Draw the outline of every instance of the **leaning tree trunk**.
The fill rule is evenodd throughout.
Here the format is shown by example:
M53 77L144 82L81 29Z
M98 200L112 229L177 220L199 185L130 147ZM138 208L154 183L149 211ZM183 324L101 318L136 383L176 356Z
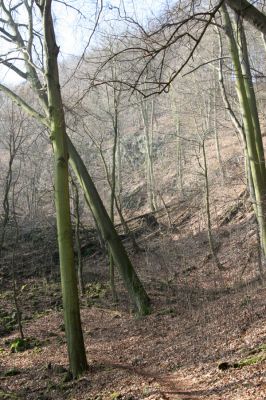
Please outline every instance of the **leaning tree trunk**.
M42 14L44 33L44 39L46 58L46 69L45 73L47 89L51 138L54 153L55 171L55 197L58 241L59 247L61 280L64 312L64 317L69 359L71 373L75 379L86 370L87 366L86 355L81 325L78 294L77 283L74 261L74 257L70 211L69 183L68 164L68 154L64 113L59 82L59 77L57 59L59 49L56 43L51 12L51 6L52 0L42 0L39 5Z
M143 315L150 313L150 300L135 271L116 231L98 193L92 180L82 160L71 141L69 137L67 137L67 141L71 166L76 175L83 190L86 199L89 204L95 218L101 231L103 238L107 241L112 253L115 265L116 265L123 280L132 301L136 306L140 314Z
M119 237L116 232L114 227L109 218L96 189L81 158L69 138L67 136L68 151L72 167L83 189L86 200L90 206L94 217L98 224L102 234L109 244L116 264L123 280L132 300L136 305L140 314L147 314L150 310L149 305L150 301L141 283L132 266ZM40 80L36 69L31 59L32 42L26 44L21 36L14 38L14 45L18 48L28 48L28 51L23 52L23 58L27 72L26 74L18 68L8 63L8 67L29 83L38 99L44 111L44 115L36 110L11 89L0 83L0 92L3 92L29 115L37 120L43 125L50 130L51 128L51 121L50 119L54 112L52 108L49 110L50 105L48 101L46 93ZM53 43L54 38L54 34L51 15L51 0L40 0L36 2L43 14L46 7L46 21L47 27L51 29L50 35ZM57 81L54 89L59 91L58 97L61 99L58 79L57 55L58 49L55 45L56 51L52 56L51 60L47 56L47 60L54 66L57 71L57 76L54 76L50 73L46 74L47 85ZM15 24L10 13L8 13L8 19L7 24L14 28ZM65 169L65 159L58 158L58 147L57 152L57 160L61 162L62 169ZM58 138L52 131L52 138L55 146ZM64 130L64 126L59 123L58 129L61 134ZM27 10L30 16L32 11L30 7ZM60 106L60 112L63 113L62 103ZM29 29L29 35L33 34L32 29ZM63 239L59 236L60 242ZM58 174L61 169L58 168Z
M70 159L70 163L84 192L85 198L100 229L102 236L109 244L116 264L126 287L132 300L136 306L140 314L144 315L150 313L150 300L133 268L119 237L105 209L95 186L80 156L68 136L66 134L69 155ZM38 112L25 102L22 98L0 83L0 91L2 91L8 96L29 115L33 117L46 127L50 129L50 124L46 117Z

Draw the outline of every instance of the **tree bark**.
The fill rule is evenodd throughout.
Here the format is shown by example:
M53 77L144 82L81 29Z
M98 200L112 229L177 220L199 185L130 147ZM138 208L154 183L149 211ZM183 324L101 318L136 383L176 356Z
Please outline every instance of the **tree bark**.
M61 280L64 314L64 318L70 367L70 371L75 379L87 369L87 363L81 324L76 273L75 269L70 210L69 183L68 164L68 154L65 122L59 80L59 76L57 60L59 49L56 43L51 12L51 6L52 0L43 0L39 5L42 14L44 34L44 40L46 59L46 66L45 75L47 86L49 117L51 137L54 152L55 172L55 198L60 265Z
M144 127L145 151L146 176L147 188L147 194L149 205L151 212L153 212L157 210L156 192L154 176L153 161L153 151L152 147L153 143L153 135L154 113L154 99L152 99L150 103L146 100L141 100L140 105L140 109ZM150 114L150 120L149 117L149 111L148 107L149 103L151 107Z
M260 11L250 3L246 0L226 0L226 4L232 9L239 15L240 15L247 21L260 31L265 34L266 34L266 15L262 12Z
M82 160L71 141L69 137L67 137L67 141L71 166L77 177L96 220L101 231L102 236L109 244L115 264L117 267L123 280L132 301L137 307L139 314L144 315L148 314L150 311L150 300L133 267L117 233L104 206L92 180Z
M78 261L77 273L78 277L78 284L80 292L82 296L85 294L85 287L83 273L83 263L81 251L80 229L80 212L79 207L80 209L79 193L77 185L73 178L71 176L71 180L73 195L73 204L75 220L75 235L76 249Z
M226 6L223 4L222 9L223 18L226 32L228 37L231 54L236 76L236 88L242 116L247 145L247 152L251 173L253 183L256 202L257 218L260 229L260 235L264 256L266 253L266 212L265 208L266 204L266 187L264 186L265 178L265 164L260 162L261 156L258 152L260 146L257 144L256 129L252 115L252 107L250 103L250 100L247 94L247 86L245 83L241 66L238 47L235 39L232 25Z

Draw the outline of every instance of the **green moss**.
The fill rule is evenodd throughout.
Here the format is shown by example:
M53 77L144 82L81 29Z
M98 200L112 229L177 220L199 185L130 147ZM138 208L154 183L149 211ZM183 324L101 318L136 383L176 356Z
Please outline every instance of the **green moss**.
M86 296L90 299L95 299L100 298L105 296L107 290L106 286L100 283L93 283L86 285Z
M152 390L149 386L145 386L143 389L143 396L145 397L149 396Z
M21 398L16 395L10 392L4 392L4 391L0 389L0 399L3 400L17 400Z
M161 310L156 314L159 315L171 315L173 317L177 315L177 311L174 308L170 307L169 308L165 308Z
M3 334L9 333L14 330L17 326L17 318L16 311L14 310L10 312L9 313L0 309L0 335Z
M182 368L182 364L178 363L174 364L168 369L172 372L179 370L178 369Z
M21 373L21 371L15 368L14 369L10 369L3 372L3 376L6 377L15 376Z
M11 342L10 347L11 352L13 353L20 352L24 351L29 348L29 344L27 340L18 338L20 339L15 339L15 340Z
M40 341L34 338L30 338L24 339L19 338L15 339L9 343L11 352L14 353L21 352L25 351L29 349L39 348L42 344Z
M33 313L32 318L33 319L37 319L42 318L42 317L47 315L49 312L50 311L40 311Z
M223 362L219 363L218 368L219 369L223 371L227 370L230 368L240 368L257 364L262 362L266 360L266 344L261 344L261 345L249 351L249 355L247 357L243 358L238 361L231 363L227 362Z
M233 364L233 367L236 368L241 368L247 366L253 365L261 362L265 360L266 359L266 355L264 352L263 354L259 353L259 354L251 356L241 360L238 362Z
M113 400L118 400L122 398L122 395L121 394L117 392L113 392L112 394L111 392L110 399Z

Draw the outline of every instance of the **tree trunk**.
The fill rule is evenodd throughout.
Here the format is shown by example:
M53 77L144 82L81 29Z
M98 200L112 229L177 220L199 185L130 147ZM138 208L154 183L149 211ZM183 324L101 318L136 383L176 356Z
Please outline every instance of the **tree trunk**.
M203 139L202 145L203 163L203 171L205 183L205 201L207 220L207 227L208 235L209 247L215 264L219 270L223 270L224 268L220 262L218 258L217 253L215 248L215 244L213 239L211 222L210 205L209 189L208 168L206 154L205 144L205 140Z
M225 178L225 173L222 159L220 145L219 135L217 125L217 104L216 85L216 77L214 73L214 89L213 87L214 93L213 109L214 121L214 133L215 137L216 153L219 166L220 174L222 181L223 185L224 184Z
M239 57L241 61L241 68L242 74L244 81L246 92L249 103L254 130L255 142L258 155L259 159L259 163L263 180L263 184L266 189L266 182L265 163L263 143L262 138L259 119L256 98L252 78L249 60L248 51L245 33L243 25L242 20L235 15L235 28L237 35L237 42L239 54Z
M78 294L76 274L74 262L74 255L72 237L72 229L70 215L69 181L68 166L68 154L64 113L59 82L59 77L57 59L59 49L56 44L52 18L51 13L51 0L44 0L40 5L43 21L45 50L46 56L46 69L45 74L47 86L48 101L51 136L54 154L55 170L55 199L57 223L57 230L60 260L60 267L64 314L64 318L70 366L70 371L75 379L86 370L87 366L86 355L81 325Z
M75 173L84 192L85 197L89 204L95 218L101 231L103 238L108 242L116 265L127 289L130 297L132 301L137 307L139 314L144 315L150 313L150 300L135 271L116 231L111 221L92 180L81 158L77 152L69 137L67 141L70 159L70 163Z
M183 151L182 140L180 136L181 127L179 113L177 105L178 104L176 95L174 91L174 87L171 86L170 95L170 104L172 115L174 122L175 126L176 142L176 183L177 189L180 193L180 198L184 198L183 176L183 168L182 155Z
M27 75L14 66L13 70L29 82L44 109L44 115L33 108L17 94L1 83L0 84L0 92L4 92L11 100L25 111L30 116L36 119L44 126L50 130L53 128L51 138L56 148L57 146L57 140L60 145L56 150L56 159L57 175L62 169L62 175L68 175L68 171L66 162L69 156L72 167L84 192L85 198L99 227L103 238L108 241L116 264L131 298L135 304L140 314L148 314L150 311L150 300L133 268L124 248L106 211L95 187L81 158L77 152L71 141L65 133L65 124L59 82L57 60L58 48L55 43L55 39L51 14L51 0L41 0L36 2L40 9L45 21L44 27L46 40L45 49L50 66L46 73L46 81L48 87L54 84L53 91L56 97L61 101L59 105L55 100L55 105L59 109L59 113L52 108L55 106L48 101L46 93L39 79L37 71L28 56L28 52L23 52L24 60L27 70ZM68 195L67 200L66 209L58 210L60 214L59 224L64 223L64 214L69 208L69 195L67 186L66 194ZM65 245L70 236L67 231L67 238L63 237L59 234L59 240L61 244ZM73 246L71 240L69 253L71 257L67 260L70 267L72 262ZM65 189L66 179L61 182L56 178L56 183ZM51 125L51 118L52 116L63 117L60 122L60 118ZM18 39L23 41L21 47L15 39L15 45L22 48L26 47L22 38ZM58 202L63 200L62 193L57 193ZM59 150L64 152L63 156L67 159L60 157ZM65 234L64 230L60 229L60 233ZM50 57L49 50L54 52ZM15 23L12 19L10 24ZM58 121L58 126L54 123ZM57 133L55 128L59 128ZM76 282L76 277L74 274L74 279ZM65 147L65 138L67 143ZM72 271L71 267L68 271ZM69 153L66 152L66 147Z
M234 10L238 15L240 15L247 21L260 31L265 34L266 34L266 15L258 9L251 3L246 0L226 0L226 2L230 8ZM222 8L225 4L226 3L222 3Z
M149 118L148 100L141 100L140 105L140 109L144 127L145 151L146 176L147 184L147 192L149 207L152 212L156 211L157 207L156 196L156 192L154 179L153 162L152 145L153 139L153 130L154 108L154 100L151 101L150 121Z
M81 251L80 230L80 218L79 203L80 205L78 188L73 178L71 176L71 182L73 190L73 203L75 222L75 236L76 248L78 260L77 274L78 276L78 284L80 292L82 296L85 294L85 288L83 274L83 263Z
M229 41L230 50L235 71L236 77L236 86L237 94L239 99L240 107L244 125L244 129L246 137L247 147L247 151L256 200L257 218L260 229L260 234L264 257L266 253L266 223L265 218L266 214L265 210L266 188L264 184L265 180L265 164L261 164L260 146L258 143L258 137L256 137L256 127L254 126L254 122L251 111L253 106L251 104L246 91L247 85L244 81L243 73L241 66L238 47L234 35L232 26L228 12L225 5L222 5L222 12L226 31Z
M107 180L110 181L111 196L110 197L110 218L113 225L114 223L114 215L115 199L117 202L116 193L116 155L117 151L118 133L118 100L116 97L116 91L114 88L114 114L112 117L114 136L113 146L112 153L111 178L109 180L108 168L106 171L107 176ZM110 284L111 290L114 303L118 301L117 296L115 285L115 280L114 261L113 257L112 252L109 245L109 254ZM119 93L118 96L119 98Z

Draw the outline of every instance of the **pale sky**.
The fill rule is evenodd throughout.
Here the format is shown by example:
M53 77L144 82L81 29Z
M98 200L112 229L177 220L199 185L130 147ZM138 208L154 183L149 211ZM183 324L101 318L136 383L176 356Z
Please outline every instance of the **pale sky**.
M60 46L61 52L66 55L68 54L77 55L81 54L90 36L95 23L96 5L96 0L90 0L84 3L79 0L75 0L70 3L74 5L78 8L86 15L86 19L73 10L67 8L61 4L55 4L54 7L56 18L57 41ZM109 7L120 7L123 2L129 15L133 16L143 23L147 18L159 12L163 5L167 1L163 0L110 0L108 1L104 1L105 9L99 22L99 26L98 30L103 31L108 30L108 25L114 25L113 26L117 33L118 25L122 31L123 24L115 22L114 19L115 11L108 11ZM94 37L94 44L97 39L97 31Z
M53 10L57 42L60 47L60 58L65 60L71 55L79 56L84 50L87 44L96 20L97 10L97 0L70 0L67 3L74 8L67 7L61 3L53 2ZM95 46L99 33L114 28L116 33L123 29L123 24L114 20L115 11L110 10L114 7L120 7L124 4L126 8L128 15L138 19L142 24L148 16L156 15L168 0L102 0L105 8L100 18L98 31L93 36L91 44ZM13 83L19 82L19 78L11 71L0 65L0 81L6 83ZM0 46L3 53L5 44L1 40ZM73 8L80 9L83 15L81 15Z

